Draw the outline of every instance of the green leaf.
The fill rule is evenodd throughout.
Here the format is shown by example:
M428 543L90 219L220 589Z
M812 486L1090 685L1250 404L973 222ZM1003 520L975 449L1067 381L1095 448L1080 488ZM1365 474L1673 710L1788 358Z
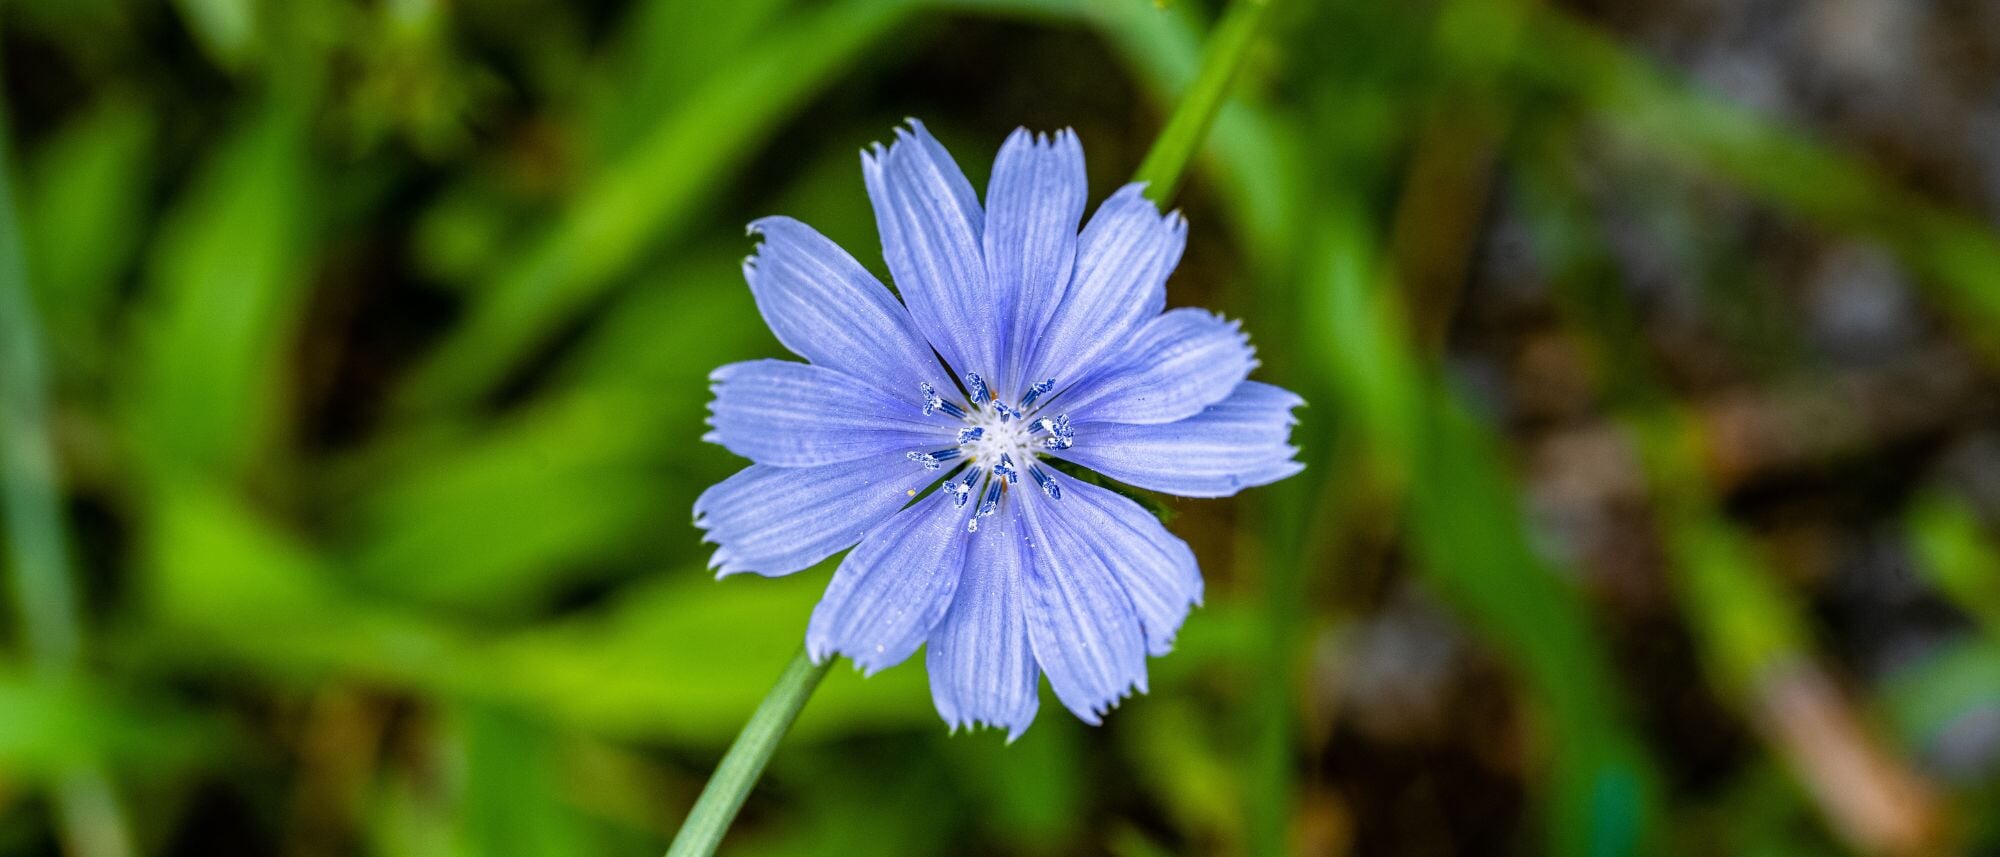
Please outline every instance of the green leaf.
M276 387L286 376L290 338L306 288L302 258L308 222L304 201L315 198L308 168L304 116L297 106L273 106L254 116L217 152L170 211L150 258L149 294L133 320L138 333L128 368L132 397L128 426L146 462L162 470L241 475L277 441L288 399Z

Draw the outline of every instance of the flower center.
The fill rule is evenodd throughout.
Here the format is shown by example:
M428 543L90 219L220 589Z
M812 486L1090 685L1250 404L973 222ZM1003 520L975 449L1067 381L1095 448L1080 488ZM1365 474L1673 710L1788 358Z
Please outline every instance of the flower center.
M966 469L946 479L941 488L952 496L956 507L963 508L976 497L980 501L968 523L967 531L977 531L979 519L994 515L1009 488L1017 483L1024 469L1051 499L1060 499L1060 487L1038 463L1036 449L1052 451L1070 448L1075 438L1067 413L1049 417L1037 417L1036 402L1055 388L1054 378L1034 385L1017 405L1009 405L993 395L981 375L967 372L965 382L971 405L970 411L941 396L930 383L922 383L925 416L940 412L959 418L965 424L956 431L956 446L937 450L908 452L906 457L930 470L942 469L947 462L964 458Z

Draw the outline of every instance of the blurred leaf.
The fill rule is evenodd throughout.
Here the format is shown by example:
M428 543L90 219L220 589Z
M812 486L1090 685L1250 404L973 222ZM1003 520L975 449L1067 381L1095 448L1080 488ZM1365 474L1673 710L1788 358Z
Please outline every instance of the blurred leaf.
M1622 706L1602 644L1578 595L1532 546L1496 437L1446 389L1419 376L1393 294L1380 286L1362 220L1334 213L1316 223L1322 256L1306 295L1313 296L1311 316L1327 329L1349 335L1327 352L1342 410L1359 417L1372 456L1409 475L1411 539L1428 579L1491 639L1525 680L1549 721L1542 731L1556 747L1550 786L1556 851L1567 854L1622 854L1636 850L1646 825L1650 772L1621 713Z
M1126 713L1125 753L1141 776L1141 783L1166 809L1176 828L1191 842L1229 843L1244 840L1243 803L1237 798L1245 789L1241 762L1215 733L1215 725L1184 698L1164 697Z
M1154 841L1135 827L1123 824L1114 831L1107 846L1108 852L1116 857L1172 857L1173 851Z
M258 34L259 0L174 0L184 21L202 47L217 65L232 70L239 68L250 59Z
M108 763L111 768L157 773L163 770L181 769L215 754L225 738L221 730L184 712L166 710L116 697L107 689L70 682L54 682L9 670L0 673L0 721L8 725L0 734L0 765L12 776L47 781L80 764Z
M1650 772L1619 712L1622 708L1603 649L1577 596L1529 544L1514 492L1498 465L1503 459L1493 437L1455 402L1445 400L1429 418L1412 485L1412 533L1429 578L1470 613L1528 680L1550 721L1542 730L1557 746L1552 785L1556 825L1552 836L1561 854L1633 854L1644 840L1649 818Z
M388 775L373 800L367 829L369 852L387 857L478 857L459 836L449 807L408 772L396 771Z
M435 603L490 609L516 608L610 559L633 559L638 548L682 544L692 560L699 534L690 523L693 498L709 484L748 463L701 439L709 373L722 362L776 352L739 275L739 255L692 258L621 296L607 319L554 374L557 391L475 433L414 437L401 448L377 450L370 460L354 462L341 518L357 574L370 586Z
M1751 111L1695 91L1561 10L1540 10L1530 24L1530 38L1541 47L1522 53L1525 70L1549 88L1579 99L1621 135L1641 146L1736 182L1748 192L1782 208L1836 228L1877 238L1890 246L1933 287L1941 304L1954 313L1962 334L2000 360L2000 242L1987 225L1939 205L1879 175L1860 162Z
M1287 147L1278 116L1255 103L1255 85L1245 85L1220 111L1208 135L1206 150L1214 155L1200 159L1202 171L1213 171L1221 180L1215 186L1230 214L1226 225L1237 230L1254 263L1270 265L1284 257L1291 228L1303 204L1297 172L1303 165ZM1087 23L1103 35L1158 105L1171 105L1193 82L1200 63L1203 38L1210 27L1192 3L1154 3L1148 0L930 0L943 9Z
M603 88L594 111L605 151L616 154L638 141L657 116L669 115L717 69L726 67L759 38L765 37L791 0L743 0L727 3L680 2L676 0L643 0L629 12L607 74L601 76Z
M1957 607L1977 619L1987 638L2000 643L2000 552L1988 536L1971 506L1956 495L1934 492L1917 499L1909 514L1908 524L1919 561L1916 567Z
M63 511L64 475L57 451L47 354L29 268L14 179L13 131L4 105L0 105L0 537L0 545L25 659L39 680L62 684L79 681L84 672L85 640L68 524ZM84 857L125 857L133 852L123 804L101 761L86 753L55 773L50 790L56 833L64 848Z
M301 260L308 214L304 201L314 199L305 149L305 117L297 105L269 107L248 122L217 152L170 211L152 252L148 303L135 320L137 338L129 367L133 400L129 434L151 465L170 471L239 475L276 440L289 399L280 394L292 324L303 299Z
M464 766L462 777L462 806L458 818L461 839L471 845L470 854L509 857L513 855L547 855L555 857L590 853L590 842L579 818L561 802L554 788L560 747L548 730L525 720L518 714L475 705L460 707L455 718Z
M420 215L412 238L417 264L422 272L448 287L466 286L475 279L494 276L511 242L522 232L523 206L485 172L450 189Z
M799 359L783 350L761 320L740 268L750 249L748 240L741 246L725 246L677 260L672 266L641 279L637 287L619 296L604 320L554 373L556 383L565 387L641 393L653 401L649 407L661 420L699 436L708 398L709 373L724 363L767 356ZM667 437L660 443L683 460L729 457L719 446L682 444L683 437Z
M667 422L655 419L657 398L621 393L570 395L523 413L445 456L397 473L348 512L354 533L353 571L365 585L433 603L490 608L518 607L581 568L629 554L638 545L656 541L660 522L682 525L689 515L666 513L666 499L677 486L658 465L652 452L678 426L685 426L686 444L698 443L699 421Z
M1945 833L1928 783L1871 730L1827 672L1808 632L1808 618L1797 609L1752 537L1728 518L1703 466L1703 426L1670 396L1649 365L1638 315L1620 286L1621 276L1560 153L1563 138L1557 132L1534 139L1543 147L1528 159L1526 196L1533 238L1551 271L1558 311L1585 337L1592 356L1603 366L1613 413L1635 440L1680 609L1700 649L1707 678L1735 704L1817 801L1821 816L1847 843L1860 850L1914 853L1938 848Z
M805 771L801 799L778 801L787 821L782 827L739 833L723 844L720 854L765 857L815 857L830 854L858 857L920 857L957 852L968 847L951 832L963 813L978 810L952 800L956 783L942 767L925 764L913 765L893 754L856 754L844 757L839 788L825 788L823 780L832 760L824 760ZM798 756L797 749L788 742L787 749L774 763L774 767ZM782 787L790 772L775 769L773 777Z
M371 602L336 585L324 560L306 545L214 491L187 484L162 496L158 521L148 539L149 603L179 649L163 653L190 667L252 666L279 677L307 680L335 672L453 697L507 705L607 735L659 737L718 744L730 738L796 648L807 615L824 587L826 566L778 580L738 580L722 586L697 569L678 571L657 585L638 588L597 612L557 624L508 634L482 633L405 608ZM835 669L802 717L793 735L809 739L863 724L900 725L932 721L921 665L905 665L863 681L855 670Z
M1011 851L1036 853L1055 850L1075 835L1086 817L1091 797L1086 791L1085 749L1093 734L1051 698L1046 700L1032 728L1012 743L1006 740L1004 730L992 729L957 731L931 739L977 806L975 816L980 829L997 842L1008 843Z
M908 0L843 0L790 20L781 32L771 33L708 77L678 110L659 119L628 152L599 172L569 207L557 226L528 247L519 261L501 267L502 278L481 293L468 319L443 343L405 391L404 405L417 409L463 403L490 391L526 353L606 290L648 249L674 239L691 221L696 208L762 136L810 94L901 21L910 8Z
M22 218L36 287L59 374L97 371L105 348L119 279L128 270L142 236L155 156L153 120L136 101L112 96L74 120L36 150L25 173Z

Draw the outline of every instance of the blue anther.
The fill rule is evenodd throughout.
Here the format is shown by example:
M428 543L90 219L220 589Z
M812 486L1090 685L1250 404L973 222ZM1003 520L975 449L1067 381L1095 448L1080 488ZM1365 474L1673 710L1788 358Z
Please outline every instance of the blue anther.
M950 415L962 419L967 415L962 409L938 395L934 387L928 382L920 382L920 389L925 398L925 404L921 412L927 417L941 410Z
M1030 472L1044 493L1052 499L1060 499L1061 494L1060 487L1046 471L1037 465L1030 465Z
M1060 414L1052 420L1037 420L1037 426L1048 432L1050 436L1043 439L1043 447L1052 450L1063 450L1072 447L1074 439L1074 431L1066 414Z
M985 517L989 517L996 513L998 502L1001 496L1001 482L997 479L989 480L989 485L984 499L976 513L968 519L967 532L977 532L979 519Z
M1055 384L1055 379L1050 378L1033 386L1023 398L1020 407L1024 411L1032 406L1037 399L1052 390Z
M980 439L984 433L983 427L965 427L960 429L957 435L957 442L960 444L967 444Z
M993 466L992 471L996 477L1004 477L1009 484L1017 482L1017 472L1009 454L1002 453L998 463Z
M952 495L955 508L963 509L968 501L972 490L974 477L969 473L963 483L951 480L943 482L943 489Z
M957 457L962 453L957 447L929 452L907 452L906 457L910 460L922 464L926 470L939 470L943 462Z
M990 398L990 392L983 378L978 373L968 372L964 377L968 389L970 393L970 400L973 405L982 405Z

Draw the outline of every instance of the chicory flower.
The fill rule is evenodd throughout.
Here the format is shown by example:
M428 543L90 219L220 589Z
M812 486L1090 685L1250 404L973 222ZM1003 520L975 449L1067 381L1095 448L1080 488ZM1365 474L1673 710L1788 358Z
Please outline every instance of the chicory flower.
M913 119L893 145L864 151L861 162L888 266L901 300L838 246L797 220L771 216L750 226L764 240L743 268L756 303L780 342L808 362L754 360L717 369L709 439L755 463L701 495L694 509L720 574L790 575L849 548L807 627L807 647L815 661L843 653L868 673L900 663L924 646L935 706L952 727L988 725L1019 735L1036 716L1040 675L1075 716L1093 724L1129 693L1146 689L1146 658L1165 654L1203 587L1193 552L1134 501L1050 466L1060 460L1133 486L1188 497L1222 497L1299 472L1289 441L1297 395L1247 378L1257 362L1240 326L1198 309L1165 310L1165 283L1183 252L1187 224L1177 213L1163 216L1136 183L1117 190L1081 227L1087 193L1082 147L1073 132L1010 135L998 154L983 204L944 147Z

